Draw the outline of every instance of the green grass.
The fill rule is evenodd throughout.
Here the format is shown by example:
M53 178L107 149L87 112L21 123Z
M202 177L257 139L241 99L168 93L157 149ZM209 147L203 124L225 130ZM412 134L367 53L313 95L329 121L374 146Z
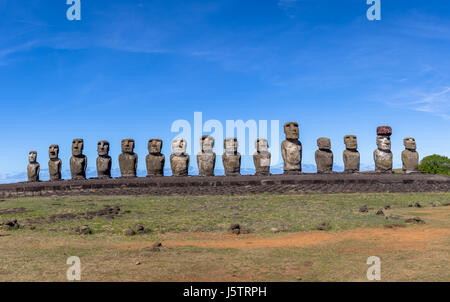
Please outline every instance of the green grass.
M292 232L313 230L320 222L329 222L333 230L343 230L358 227L375 227L392 222L374 214L379 208L389 205L395 209L407 208L410 203L420 202L427 207L432 203L450 202L450 193L413 193L409 194L381 193L369 193L365 194L315 194L293 195L272 195L268 194L240 196L170 196L156 197L142 196L94 196L8 199L0 203L0 211L13 208L25 208L27 213L0 214L0 221L4 222L16 218L26 229L32 226L35 228L34 232L65 232L75 227L87 224L95 233L122 234L125 229L141 224L157 233L204 232L224 231L232 223L239 223L255 233L269 233L271 228ZM102 209L105 205L120 206L121 212L131 211L111 220L104 217L66 219L49 221L50 215L71 213L79 214ZM358 210L361 205L368 205L370 213L360 213Z

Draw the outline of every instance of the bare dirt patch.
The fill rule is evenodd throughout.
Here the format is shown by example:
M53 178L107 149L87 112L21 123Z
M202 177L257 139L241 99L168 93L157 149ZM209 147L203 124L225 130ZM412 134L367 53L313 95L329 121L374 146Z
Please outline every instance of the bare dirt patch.
M25 208L21 207L19 208L15 208L0 210L0 215L9 214L17 214L29 212L30 211Z

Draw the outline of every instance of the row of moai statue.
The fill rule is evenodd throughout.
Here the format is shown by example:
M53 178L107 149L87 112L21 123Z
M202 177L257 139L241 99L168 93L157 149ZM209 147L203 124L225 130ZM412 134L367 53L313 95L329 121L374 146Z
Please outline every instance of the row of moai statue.
M299 139L299 127L297 122L289 122L284 125L284 132L287 138L282 142L281 151L284 162L284 174L302 174L302 145ZM390 137L392 133L391 127L383 126L377 128L377 148L374 152L375 172L392 173L392 157ZM205 135L200 138L201 151L197 156L197 161L199 176L214 176L216 155L213 151L215 139L211 136ZM181 137L172 141L172 153L170 157L170 163L173 176L187 176L191 157L186 153L187 141ZM161 153L163 143L161 139L149 139L148 144L149 153L146 157L147 176L164 176L165 155ZM225 138L224 143L225 152L221 155L226 176L240 175L241 156L238 150L238 142L236 138ZM136 177L138 155L134 153L135 141L131 139L124 139L121 143L122 152L119 156L119 166L122 177ZM70 169L73 180L86 179L87 158L83 153L84 143L83 139L74 139L72 143L72 156L70 160ZM271 156L267 139L258 138L255 143L256 151L253 156L256 175L270 175ZM318 149L315 154L315 159L318 173L331 173L333 166L333 156L330 139L322 137L317 140ZM355 173L360 171L360 155L357 149L357 137L353 135L345 135L344 140L346 148L343 153L343 157L346 173ZM111 178L112 159L109 155L110 145L108 141L99 141L97 147L98 156L96 162L98 179ZM418 172L418 155L414 138L404 138L405 149L402 153L403 171L407 173ZM50 145L49 150L49 172L51 181L61 180L61 173L62 163L59 157L59 145ZM29 154L28 175L28 181L39 181L40 166L37 160L37 152L32 150Z

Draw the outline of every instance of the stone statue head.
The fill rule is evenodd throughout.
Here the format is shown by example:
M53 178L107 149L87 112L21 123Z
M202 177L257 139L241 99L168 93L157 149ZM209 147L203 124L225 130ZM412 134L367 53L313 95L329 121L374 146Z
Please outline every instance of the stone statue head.
M72 142L72 155L74 156L78 156L82 155L84 146L84 142L83 139L74 139Z
M98 142L97 151L99 156L107 156L109 153L110 145L108 141L103 140Z
M391 149L391 142L389 136L382 135L378 135L376 141L378 149L382 151L390 151Z
M134 151L135 143L134 139L124 139L121 141L121 145L122 153L127 153L132 154Z
M36 163L37 157L37 152L35 151L30 151L29 154L29 163L31 164Z
M177 138L172 141L172 153L176 155L180 155L185 154L187 146L187 143L185 139L183 138Z
M414 138L410 137L406 138L405 137L403 142L405 147L405 148L411 150L415 150L416 148L416 142Z
M263 153L267 153L268 151L269 146L268 144L268 140L264 138L258 138L255 143L255 147L257 151L258 152Z
M317 139L317 145L320 150L330 150L331 148L331 142L329 138L322 137Z
M148 150L150 154L157 154L161 153L163 143L161 139L153 138L155 139L150 139L148 142Z
M298 140L299 138L299 126L297 122L286 122L284 126L284 132L286 136L286 139L294 139Z
M212 153L213 152L214 144L214 139L212 136L208 135L203 135L200 140L200 144L202 152L208 152Z
M52 159L58 159L59 155L59 146L57 145L50 145L49 148L49 158Z
M357 148L357 139L356 135L345 135L344 138L344 142L346 146L346 148L352 150L356 150Z
M227 153L232 154L237 153L238 149L238 142L237 138L226 138L224 141L224 148L226 152Z

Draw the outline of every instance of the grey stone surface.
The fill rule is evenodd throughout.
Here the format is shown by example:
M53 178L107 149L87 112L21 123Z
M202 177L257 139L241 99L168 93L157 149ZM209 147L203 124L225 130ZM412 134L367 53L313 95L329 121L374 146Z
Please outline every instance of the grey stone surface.
M164 176L165 155L161 153L163 143L162 139L154 138L148 141L148 149L149 153L146 157L147 176Z
M134 139L122 139L121 146L122 152L119 156L119 165L121 173L121 177L136 177L136 173L138 161L138 155L134 153L135 143Z
M267 139L262 138L258 138L255 143L256 152L254 153L253 158L255 169L255 175L270 175L271 154L268 149L269 149L269 147Z
M59 158L59 146L57 145L50 145L49 148L49 159L50 159L48 164L49 166L49 170L50 180L52 181L56 181L61 180L61 173L62 163L60 159Z
M186 152L187 144L186 140L183 138L175 138L172 143L172 153L170 157L170 162L173 176L187 176L189 167L190 157Z
M236 176L240 175L241 159L241 155L238 151L238 143L237 138L226 138L224 141L224 147L225 151L222 156L222 160L224 168L225 175L230 176Z
M27 171L28 181L31 182L38 182L39 180L40 169L40 165L37 161L37 152L35 151L30 151L29 154L29 163L27 167Z
M214 145L214 137L207 135L203 135L200 140L201 151L197 155L197 161L199 176L213 176L214 174L215 165L216 159L216 155L213 151Z
M344 168L344 172L351 173L359 172L360 170L360 154L357 150L357 137L354 135L348 135L344 136L344 141L346 148L343 153Z
M286 140L283 141L281 147L281 151L284 162L284 174L301 174L302 169L301 165L302 159L302 145L299 140L299 128L298 123L294 122L287 122L284 126L284 132L286 136Z
M84 146L84 142L83 139L74 139L72 142L72 155L70 159L70 168L72 179L86 179L87 158L83 153Z
M405 149L402 153L402 169L404 173L414 173L418 172L419 159L419 155L417 151L416 150L416 142L414 138L410 137L404 139L403 144L404 142Z
M97 149L98 156L96 161L97 173L98 178L102 179L105 178L111 178L112 158L109 156L110 144L108 141L103 140L98 142Z
M319 149L315 151L315 159L317 167L317 173L330 173L332 172L333 162L333 154L331 150L331 142L329 138L326 138L322 137L318 139L317 140L317 145Z
M375 165L375 171L381 173L392 173L393 160L393 156L391 150L391 143L390 136L392 133L391 127L387 126L381 126L377 128L377 137L376 142L378 147L373 153Z

